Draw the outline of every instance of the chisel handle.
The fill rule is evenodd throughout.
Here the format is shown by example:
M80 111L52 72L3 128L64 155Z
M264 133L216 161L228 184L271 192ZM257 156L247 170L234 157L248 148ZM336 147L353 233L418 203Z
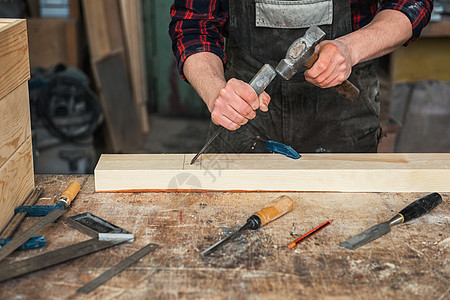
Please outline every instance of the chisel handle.
M71 182L64 192L61 195L58 202L63 202L65 207L67 208L78 194L80 190L80 184L76 182Z
M278 218L283 215L292 210L293 206L293 201L289 196L282 195L269 204L261 210L252 214L259 217L261 221L261 227L270 222Z
M261 68L250 81L249 85L254 89L258 96L262 93L273 80L277 74L275 70L271 65L267 64L266 64L261 67Z
M419 217L427 213L437 206L442 202L442 198L440 194L436 193L432 193L421 198L417 200L410 204L398 213L403 216L403 223L408 221Z

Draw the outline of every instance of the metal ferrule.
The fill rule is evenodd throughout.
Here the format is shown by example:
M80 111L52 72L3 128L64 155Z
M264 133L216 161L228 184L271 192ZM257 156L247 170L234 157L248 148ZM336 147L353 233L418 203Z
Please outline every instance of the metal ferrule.
M65 207L63 208L67 208L69 206L68 199L67 197L60 197L58 201L57 205L60 204L61 204Z
M400 214L398 214L395 216L390 220L388 222L390 225L391 226L400 224L404 222L404 217Z

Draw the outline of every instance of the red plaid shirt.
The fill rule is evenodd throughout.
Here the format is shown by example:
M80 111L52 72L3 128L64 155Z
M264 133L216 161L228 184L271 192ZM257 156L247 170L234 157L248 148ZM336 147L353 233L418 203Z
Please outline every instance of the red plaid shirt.
M224 45L224 37L228 37L228 0L175 0L171 8L171 15L172 19L169 26L169 33L172 40L172 48L177 60L180 73L184 79L182 70L183 64L187 57L195 53L205 51L214 53L220 57L225 64L226 58L223 51ZM419 36L423 27L429 22L433 5L433 0L385 0L381 1L375 0L350 0L353 28L355 30L367 25L378 11L388 9L393 9L403 12L410 20L412 25L413 33L411 38L407 43L416 40ZM381 2L380 8L377 2Z

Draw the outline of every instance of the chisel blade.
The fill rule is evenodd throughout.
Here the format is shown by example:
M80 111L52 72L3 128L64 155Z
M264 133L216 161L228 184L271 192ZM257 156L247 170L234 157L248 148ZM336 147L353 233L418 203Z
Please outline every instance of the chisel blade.
M226 237L213 245L199 254L201 254L201 256L206 256L215 250L222 245L231 240L236 238L240 235L241 235L243 231L242 228L241 229L230 234Z
M389 222L383 222L372 227L351 238L344 242L339 245L350 250L354 250L372 241L389 232L391 228Z

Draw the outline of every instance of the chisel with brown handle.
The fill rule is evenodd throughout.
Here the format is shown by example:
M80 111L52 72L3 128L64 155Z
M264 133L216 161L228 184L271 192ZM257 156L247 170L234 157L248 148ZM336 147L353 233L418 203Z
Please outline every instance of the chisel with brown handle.
M229 235L224 239L218 242L202 252L201 253L202 256L206 256L215 250L220 246L229 241L238 237L244 230L249 229L255 230L278 218L283 215L292 210L293 206L293 200L289 197L284 195L277 198L261 210L255 213L247 219L247 223L237 231Z
M41 230L64 214L71 203L77 195L80 189L80 185L76 182L71 182L64 192L60 196L57 203L52 211L47 214L47 215L37 222L30 228L8 243L4 247L0 248L0 261L2 260L15 250L18 248L34 235L41 231Z

